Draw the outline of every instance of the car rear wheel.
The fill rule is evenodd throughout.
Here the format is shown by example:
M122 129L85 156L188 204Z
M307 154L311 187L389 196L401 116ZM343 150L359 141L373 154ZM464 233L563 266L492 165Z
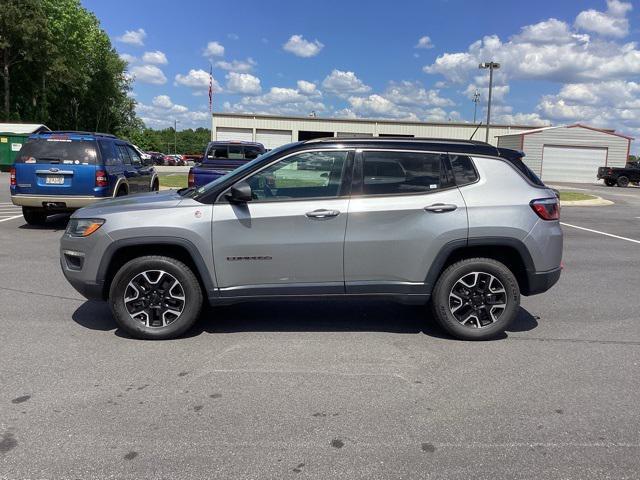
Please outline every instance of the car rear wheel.
M436 319L442 327L455 337L465 340L483 340L492 338L505 331L515 318L519 310L520 294L517 280L511 271L502 263L488 258L473 258L460 261L448 267L441 275L434 288L432 299L432 306Z
M617 180L617 185L620 187L627 187L629 183L629 181L628 177L624 176L620 176Z
M47 212L41 209L36 209L25 207L22 208L22 213L25 220L29 225L41 225L45 224L47 216Z
M189 329L198 318L203 302L201 287L195 275L187 265L173 258L161 256L144 256L129 261L117 272L111 284L109 295L109 302L114 318L120 327L134 337L144 339L168 339L178 337Z
M616 185L616 181L612 179L605 179L605 182L604 182L606 186L612 187Z

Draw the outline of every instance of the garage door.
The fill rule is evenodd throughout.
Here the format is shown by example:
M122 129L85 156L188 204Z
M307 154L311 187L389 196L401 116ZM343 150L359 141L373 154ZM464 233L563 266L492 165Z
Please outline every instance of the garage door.
M607 157L607 148L590 148L559 146L551 146L545 145L543 149L542 170L542 181L548 181L587 183L593 183L596 179L597 168L605 165Z
M266 149L272 149L291 142L292 135L292 131L279 130L261 129L257 129L256 132L256 141L263 144Z
M225 127L216 127L216 141L246 141L250 142L253 141L252 129L231 128Z

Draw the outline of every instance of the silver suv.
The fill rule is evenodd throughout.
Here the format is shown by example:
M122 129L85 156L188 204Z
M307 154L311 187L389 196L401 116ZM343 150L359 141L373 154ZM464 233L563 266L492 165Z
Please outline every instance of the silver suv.
M107 300L119 326L137 338L168 339L186 332L198 318L205 298L213 306L259 298L340 297L382 297L413 304L431 304L433 316L452 336L471 340L488 339L505 330L518 314L520 296L544 292L559 280L563 238L559 222L559 199L521 162L522 153L479 142L424 139L398 139L329 138L289 144L266 153L255 160L201 188L164 191L104 201L75 212L61 241L61 266L68 281L86 298Z

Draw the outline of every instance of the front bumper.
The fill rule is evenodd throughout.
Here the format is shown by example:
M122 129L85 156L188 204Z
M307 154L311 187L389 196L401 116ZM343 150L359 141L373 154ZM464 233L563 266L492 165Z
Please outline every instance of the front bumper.
M78 209L94 203L98 201L111 198L112 197L80 196L60 196L38 195L33 195L15 194L10 197L14 205L37 208L45 208L53 210Z
M562 267L557 267L559 268L544 272L537 272L527 271L527 283L526 287L522 289L522 294L529 296L544 293L557 283L561 275Z

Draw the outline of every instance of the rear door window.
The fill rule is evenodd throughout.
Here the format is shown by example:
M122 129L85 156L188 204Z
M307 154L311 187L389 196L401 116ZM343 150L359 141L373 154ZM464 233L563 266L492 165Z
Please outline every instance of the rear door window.
M363 194L368 195L384 195L426 193L438 190L441 186L442 154L411 152L379 151L366 151L363 155Z
M117 149L121 160L125 165L131 165L131 159L125 145L117 145Z
M142 161L140 157L133 147L127 146L125 147L134 165L138 165L138 166L142 164Z
M42 163L96 165L97 153L95 140L74 140L64 137L62 138L44 138L30 139L23 145L16 158L14 163Z

